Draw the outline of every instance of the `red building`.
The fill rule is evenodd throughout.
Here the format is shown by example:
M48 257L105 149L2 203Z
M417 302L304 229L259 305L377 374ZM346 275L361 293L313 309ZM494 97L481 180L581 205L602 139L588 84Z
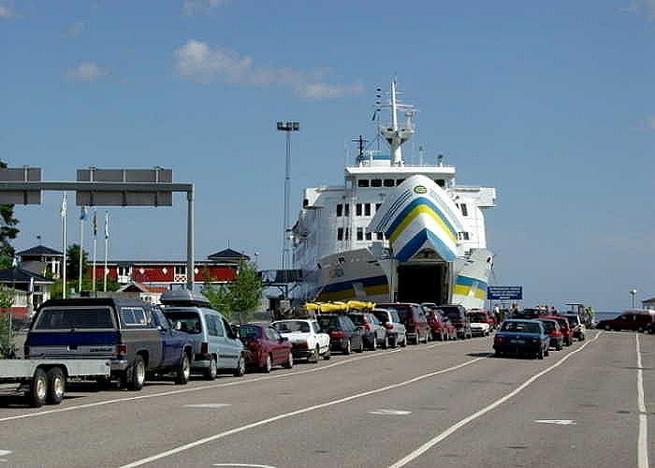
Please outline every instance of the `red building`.
M187 278L186 260L123 260L119 261L113 260L108 263L108 278L122 284L128 284L134 282L156 287L163 287L167 289L174 285L186 284ZM224 284L235 280L240 261L250 259L246 255L228 248L208 256L206 260L195 262L194 281L199 283ZM96 267L96 279L102 280L104 272L104 266L101 262Z

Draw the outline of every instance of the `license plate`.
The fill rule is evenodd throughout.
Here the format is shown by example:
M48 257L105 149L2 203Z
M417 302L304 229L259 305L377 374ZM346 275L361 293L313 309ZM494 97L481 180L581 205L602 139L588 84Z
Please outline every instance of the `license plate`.
M525 340L517 339L513 339L509 341L512 343L516 343L521 344L525 343Z

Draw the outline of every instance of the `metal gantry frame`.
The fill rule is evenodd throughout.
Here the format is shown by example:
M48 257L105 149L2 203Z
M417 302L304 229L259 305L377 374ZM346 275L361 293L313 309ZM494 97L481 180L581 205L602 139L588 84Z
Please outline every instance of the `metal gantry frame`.
M30 181L22 181L14 182L0 181L0 192L24 192L26 200L24 204L27 204L27 193L37 191L64 191L87 192L142 193L186 193L187 203L187 244L186 249L187 279L186 286L188 290L193 290L195 272L194 255L194 184L166 182L68 182ZM7 203L0 196L0 204ZM89 205L93 207L102 205Z

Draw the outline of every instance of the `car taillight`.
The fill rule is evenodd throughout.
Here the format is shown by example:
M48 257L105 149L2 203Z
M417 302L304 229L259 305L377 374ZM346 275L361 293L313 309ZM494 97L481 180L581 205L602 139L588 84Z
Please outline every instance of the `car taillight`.
M393 324L388 322L384 324L384 327L389 330L392 330L393 328Z
M345 334L341 331L333 331L331 332L330 333L330 337L334 339L340 339L344 338Z
M208 342L202 342L201 344L200 353L203 354L209 354Z
M127 344L120 344L116 345L116 354L119 356L127 355Z

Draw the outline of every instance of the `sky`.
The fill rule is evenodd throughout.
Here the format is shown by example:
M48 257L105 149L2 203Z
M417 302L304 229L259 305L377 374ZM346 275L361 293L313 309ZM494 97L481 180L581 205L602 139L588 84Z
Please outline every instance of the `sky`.
M292 135L292 217L300 206L302 187L342 183L346 150L357 135L375 136L370 117L377 87L387 88L396 76L405 101L418 106L416 145L423 145L427 161L442 153L458 170L458 183L497 187L497 206L486 213L489 248L496 254L492 285L523 285L526 304L583 301L600 310L620 310L630 306L629 289L637 289L637 300L655 296L655 206L652 195L655 170L655 0L443 1L368 2L347 0L266 2L253 0L67 1L0 0L0 157L14 167L42 167L45 180L74 180L77 168L172 168L175 181L196 184L196 258L201 258L229 246L257 258L260 269L280 266L284 167L284 135L275 129L276 120L299 120L302 130ZM111 208L111 259L185 258L186 205L181 194L170 208ZM46 193L41 206L15 207L22 231L14 246L20 249L42 243L61 248L60 193ZM71 243L78 241L78 222L72 214L68 222Z

